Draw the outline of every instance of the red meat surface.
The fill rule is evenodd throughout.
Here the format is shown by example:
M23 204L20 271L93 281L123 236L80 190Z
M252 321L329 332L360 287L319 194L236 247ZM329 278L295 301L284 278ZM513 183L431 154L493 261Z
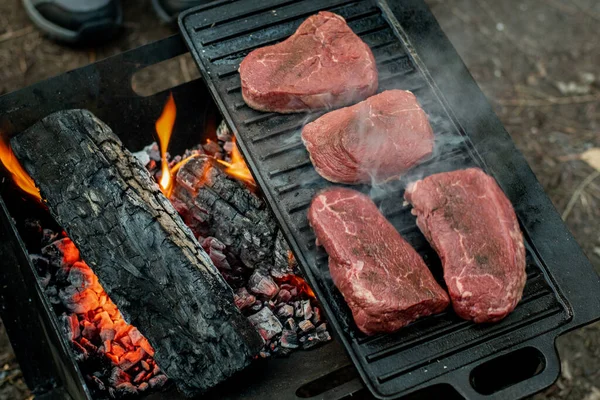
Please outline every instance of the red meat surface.
M421 258L379 211L377 207L368 196L350 189L334 187L317 194L313 200L309 210L308 218L320 245L324 246L329 256L329 268L334 283L342 294L351 310L358 328L366 334L395 331L420 317L438 313L444 310L449 304L448 296L438 284Z
M413 212L417 217L417 224L441 259L444 270L444 277L455 312L461 317L479 323L497 321L507 316L515 307L521 298L526 279L525 264L525 252L523 239L513 207L494 179L479 169L472 168L432 175L415 183L407 189L405 197L414 207Z
M318 109L330 109L354 103L374 94L377 89L377 71L373 54L369 48L348 26L342 16L323 11L308 18L291 37L280 43L255 50L246 56L239 67L243 98L248 105L257 110L287 113Z
M321 176L330 181L350 184L378 182L397 177L424 159L430 156L433 150L434 136L426 114L419 105L416 98L411 92L400 90L388 90L355 105L330 112L305 126L302 132L302 139L309 153L314 167Z

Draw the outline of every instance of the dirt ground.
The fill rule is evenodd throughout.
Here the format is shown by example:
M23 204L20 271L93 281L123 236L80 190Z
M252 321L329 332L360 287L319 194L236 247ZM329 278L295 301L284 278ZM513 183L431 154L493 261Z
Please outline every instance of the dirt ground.
M494 106L498 115L527 159L558 210L596 268L600 273L600 180L591 166L578 159L577 155L591 148L600 147L600 27L600 3L595 0L426 0L477 81ZM147 0L128 0L123 2L126 23L121 36L110 44L97 49L65 47L49 41L36 31L27 18L18 0L5 0L0 3L0 94L15 90L46 78L120 52L161 38L173 33L171 29L158 23ZM600 400L600 323L560 337L557 344L562 360L562 375L558 382L534 399L573 399ZM0 324L0 399L24 399L30 396L23 382L3 329ZM194 72L192 63L181 62L170 66L156 76L144 77L151 80L175 81Z

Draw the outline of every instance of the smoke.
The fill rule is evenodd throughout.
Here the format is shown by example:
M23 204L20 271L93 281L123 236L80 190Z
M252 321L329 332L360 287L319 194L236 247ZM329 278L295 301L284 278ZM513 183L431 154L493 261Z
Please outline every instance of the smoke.
M345 142L345 147L360 155L356 161L358 170L366 176L364 184L351 186L368 194L377 201L386 198L398 198L406 187L414 182L432 174L477 166L479 158L473 156L473 147L468 136L474 133L478 134L479 145L489 146L490 150L500 152L504 149L494 148L486 141L496 139L484 134L489 122L489 104L478 95L472 98L462 95L460 85L461 79L470 78L465 72L463 62L451 52L440 52L438 63L426 66L436 78L434 82L428 72L421 68L422 64L416 51L409 45L396 41L384 46L377 46L363 38L368 43L373 46L373 52L378 63L378 93L395 89L410 91L415 95L419 104L425 113L434 135L432 154L419 160L410 169L400 168L397 174L390 173L390 157L381 156L390 151L389 135L377 131L373 124L372 110L367 107L359 108L355 120L351 127L354 131L352 140ZM308 172L305 168L302 174L293 174L295 188L318 188L339 183L317 181L315 171ZM478 128L476 132L464 132L456 123L450 107L467 108L472 118L482 119L469 126ZM292 146L300 142L302 127L282 136L278 139L278 146ZM302 114L301 127L321 117L321 113ZM403 131L390 131L401 135L412 135L410 125L390 121ZM395 150L395 154L404 156L414 150L404 145ZM436 83L444 83L444 87L457 88L451 93L439 91ZM365 81L357 75L354 80L348 83L348 87L355 87L357 81ZM326 135L342 135L346 133L333 130ZM353 156L351 154L339 154L340 158ZM494 140L494 144L506 141ZM326 106L331 106L329 98ZM387 117L379 115L380 120Z

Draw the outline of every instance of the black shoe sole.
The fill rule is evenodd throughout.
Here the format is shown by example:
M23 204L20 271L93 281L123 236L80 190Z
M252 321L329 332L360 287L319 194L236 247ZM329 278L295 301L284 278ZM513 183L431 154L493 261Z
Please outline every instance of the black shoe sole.
M41 30L54 39L65 42L74 44L95 43L101 43L109 40L116 35L122 25L122 12L119 8L119 13L116 20L112 20L107 18L85 24L77 31L67 29L53 23L44 18L34 6L27 0L23 0L24 7L28 15L34 24Z

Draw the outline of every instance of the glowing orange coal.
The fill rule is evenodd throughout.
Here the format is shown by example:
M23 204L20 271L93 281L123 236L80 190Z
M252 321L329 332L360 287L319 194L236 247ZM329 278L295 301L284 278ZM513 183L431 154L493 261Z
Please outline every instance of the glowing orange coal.
M138 390L143 390L149 385L142 382L153 384L152 379L166 379L166 377L160 378L154 378L161 372L154 360L154 349L148 341L136 328L125 321L121 313L103 288L91 268L81 258L76 245L67 236L56 244L63 255L62 262L67 269L69 276L78 276L80 285L76 287L68 309L71 313L68 317L70 324L70 340L78 345L75 347L84 352L95 352L99 355L106 356L114 366L119 368L119 375L112 378L119 378L121 383L131 382L137 386ZM114 384L118 388L118 383Z
M79 251L75 245L71 240L66 240L59 242L58 246L63 255L63 263L66 263L67 265L71 265L80 260L80 255Z
M310 298L317 299L313 291L310 287L308 283L302 278L296 275L289 275L279 280L280 284L286 283L294 286L298 288L299 293L306 293Z
M0 132L0 161L10 173L15 183L25 192L36 198L39 201L41 201L41 197L39 189L35 185L33 180L22 167L16 158L10 146L6 137Z
M174 99L171 93L170 93L161 115L156 122L155 125L156 132L158 136L161 156L162 175L159 184L163 192L168 197L172 188L173 182L171 171L169 169L166 154L169 143L172 133L176 118L176 107Z
M251 186L255 188L256 184L245 161L238 148L235 137L233 139L233 146L231 156L231 163L221 160L216 160L227 168L223 171L230 176L242 181Z

